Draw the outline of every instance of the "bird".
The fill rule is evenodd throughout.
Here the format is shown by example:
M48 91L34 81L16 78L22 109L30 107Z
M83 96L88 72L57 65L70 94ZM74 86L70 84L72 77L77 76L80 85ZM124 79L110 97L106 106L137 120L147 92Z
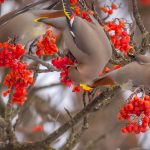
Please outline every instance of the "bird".
M132 148L128 150L148 150L140 147L136 147L138 148Z
M146 63L144 64L150 63L150 57L145 55L137 54L139 55L135 54L137 55L134 55L135 59L140 63L142 64L143 62L143 64Z
M93 22L88 22L82 18L74 15L74 14L70 8L66 0L62 0L64 16L60 16L52 18L53 17L47 17L51 15L51 10L43 15L42 14L42 10L34 10L34 14L39 13L41 16L41 18L38 18L37 21L52 25L53 26L62 30L62 35L64 42L64 50L68 50L75 58L77 60L78 64L74 66L70 66L68 70L68 76L73 80L75 84L78 84L83 83L88 84L96 78L97 78L100 71L102 71L110 59L112 55L112 49L111 44L103 28L98 22L92 15L88 15L92 21Z
M0 37L0 42L4 42L8 40L8 38L19 37L19 38L23 45L24 44L29 41L32 40L37 37L41 35L45 30L45 25L36 25L38 24L34 22L35 17L31 11L33 7L45 2L49 1L47 0L40 0L40 1L28 4L26 6L18 8L17 10L14 10L0 17L0 33L2 34ZM49 9L53 8L58 2L54 2L56 3L52 3L49 7Z
M146 88L150 88L150 56L140 55L141 54L137 54L133 56L136 58L134 59L136 60L116 70L112 71L109 73L105 74L105 75L98 78L94 80L92 84L90 86L94 88L95 87L102 86L106 86L121 85L130 81L134 87L138 87L143 86Z
M33 15L31 13L27 12L22 14L18 16L17 16L9 21L9 22L5 24L0 27L0 33L2 33L2 35L0 37L0 42L5 42L9 39L8 38L18 37L20 42L23 44L24 44L29 41L32 40L37 37L41 35L45 30L45 29L44 25L36 26L38 25L34 22L32 21L35 19Z

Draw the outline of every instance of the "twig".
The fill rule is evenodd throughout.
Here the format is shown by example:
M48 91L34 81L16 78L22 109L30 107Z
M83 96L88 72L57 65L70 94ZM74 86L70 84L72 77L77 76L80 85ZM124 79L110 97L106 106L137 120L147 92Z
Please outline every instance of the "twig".
M94 149L94 146L102 140L106 138L107 136L113 132L114 132L117 127L118 124L115 124L110 130L106 131L107 132L99 136L95 139L91 141L88 142L86 146L86 150L90 150Z
M82 132L76 133L72 132L69 137L66 143L60 150L72 150L79 141L82 134Z
M54 83L49 85L41 86L32 88L32 94L39 91L40 90L46 89L47 88L51 88L57 86L62 86L62 85L59 81L58 83Z
M12 89L9 95L8 103L7 104L5 112L5 120L9 121L11 119L12 107L12 102L11 104L12 100L11 102L12 98L13 92L13 89Z
M13 140L16 140L14 134L11 123L12 109L12 103L11 99L12 101L13 87L10 93L8 102L6 107L5 116L5 120L7 124L6 128L7 136L8 139L6 140L9 140L9 145L13 145L11 144L15 141Z
M32 55L26 54L23 56L29 59L31 59L44 66L50 71L53 72L53 71L57 71L54 67L50 65L50 64L43 61L37 57Z
M72 119L72 115L71 114L67 108L64 108L64 109L70 118L71 119Z
M36 142L31 144L25 145L27 144L21 144L20 147L21 149L22 146L26 148L27 148L31 147L36 149L37 148L43 145L47 145L51 143L57 139L57 138L63 134L69 129L76 125L78 123L88 114L94 110L92 109L96 107L94 106L96 106L101 103L101 104L105 103L105 100L108 99L110 100L112 96L113 98L114 93L116 93L119 88L118 86L117 86L112 89L106 89L101 95L97 97L83 109L78 113L69 121L67 122L51 134L45 139L41 141ZM103 106L102 104L101 106Z
M139 12L138 5L138 1L136 0L132 0L133 10L133 14L135 18L135 20L137 24L137 25L139 28L141 32L143 37L141 45L142 47L142 51L148 43L149 33L146 29L144 25L143 20L142 21L141 16Z
M29 86L27 90L29 92L30 92L32 88L35 84L36 80L38 76L38 74L39 73L35 72L33 74L33 81L32 85ZM37 64L36 63L35 68L39 69L39 64Z
M142 33L146 33L147 31L141 18L141 16L139 12L138 5L138 4L137 0L132 0L133 6L133 13L136 20L136 22L139 28Z
M83 134L86 129L88 128L87 115L83 118L83 124L80 131L77 133L75 133L75 131L72 127L72 131L66 143L61 149L62 150L68 150L73 149L78 142L79 142L80 138ZM85 100L86 96L86 92L84 92L83 95L83 99L84 109L86 106L86 98ZM72 115L71 118L72 120Z
M83 120L83 124L82 128L85 129L89 128L88 127L88 116L86 115ZM84 108L85 108L87 104L86 103L86 92L84 92L83 95L83 102Z
M52 70L50 69L37 69L34 67L35 68L30 67L27 69L32 70L36 73L45 73L52 72Z
M29 48L28 54L33 54L32 50L33 48L34 47L35 47L37 42L39 38L40 37L36 38L35 38L30 45Z
M0 97L0 117L3 117L4 119L5 114L5 110L6 108L3 100L1 96Z
M2 5L0 3L0 17L2 13Z

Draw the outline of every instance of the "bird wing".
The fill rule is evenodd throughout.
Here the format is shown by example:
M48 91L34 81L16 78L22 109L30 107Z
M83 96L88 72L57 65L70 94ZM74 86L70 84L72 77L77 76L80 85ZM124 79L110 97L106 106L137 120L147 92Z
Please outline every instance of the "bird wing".
M65 17L59 17L53 18L49 18L42 16L44 17L37 18L33 21L37 22L41 22L46 24L49 25L50 25L58 29L62 30L67 26L67 22Z
M94 81L92 85L90 86L93 87L106 85L110 85L110 86L114 84L115 83L121 85L131 80L134 83L132 84L140 85L144 85L145 82L143 78L146 77L143 73L144 69L138 62L133 62L129 64L124 66L119 69L112 71L109 73L108 73L101 77L95 80ZM107 84L104 84L105 79L106 81L108 80Z
M86 54L81 51L77 46L73 39L71 33L70 35L70 30L68 26L63 32L63 38L65 42L65 48L63 49L68 49L76 59L78 62L79 63L83 63L81 62L86 61L84 59L87 57Z
M11 12L6 14L1 17L0 18L0 26L6 23L13 18L19 15L28 11L32 8L40 4L49 1L47 0L43 0L33 3L27 5L23 7L16 10L12 11ZM51 5L53 9L53 7L59 2L55 3L54 3Z
M40 9L37 9L29 11L33 13L33 15L34 15L38 17L40 18L38 19L43 18L51 18L64 17L65 15L63 11L64 10L48 10Z
M137 55L135 55L135 57L136 61L140 63L141 64L150 64L150 56L147 56L139 54Z

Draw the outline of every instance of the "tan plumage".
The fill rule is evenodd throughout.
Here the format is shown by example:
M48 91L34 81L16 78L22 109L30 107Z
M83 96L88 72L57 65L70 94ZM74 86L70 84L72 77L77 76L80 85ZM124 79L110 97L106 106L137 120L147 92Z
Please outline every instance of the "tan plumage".
M26 42L35 38L42 34L44 31L45 30L44 25L42 25L38 26L34 21L35 17L30 13L28 12L23 14L22 14L12 19L7 23L1 26L0 29L0 33L2 33L0 37L0 42L4 42L8 40L9 37L11 37L11 38L15 36L17 36L21 39L19 40L25 44Z
M111 56L112 52L112 50L109 42L102 28L102 27L97 28L95 24L90 24L84 20L78 17L75 17L74 22L72 27L74 32L75 38L75 43L73 40L70 33L69 34L69 29L67 28L64 30L63 35L66 46L65 48L69 50L77 60L79 64L76 69L75 67L71 67L69 70L69 74L70 78L74 80L76 84L77 83L89 83L98 76L99 72L102 71L105 66L108 62Z
M136 148L128 149L131 150L148 150L143 148L138 147Z
M99 24L96 19L92 16L90 16L92 20L93 23L90 23L83 19L79 17L75 16L72 25L72 31L74 35L71 34L70 29L67 25L67 23L66 19L62 17L55 18L44 18L38 21L48 24L50 24L56 27L61 26L62 30L63 37L65 45L64 48L65 50L69 50L76 59L78 63L77 67L73 66L69 68L69 77L76 83L89 83L97 77L98 77L99 72L102 71L105 66L108 62L112 54L112 49L109 41L103 29ZM43 16L41 17L45 17L47 16ZM48 12L51 13L51 11ZM37 12L38 14L38 9ZM41 10L40 13L41 15Z
M148 56L137 54L139 55L135 55L136 60L140 63L142 64L145 63L150 63L150 57Z
M50 10L52 11L48 10L45 10L41 9L43 10L40 10L36 11L38 10L33 10L31 11L34 15L40 17L38 18L42 17L46 17L48 19L49 18L53 18L64 17L65 15L63 11L64 10Z
M38 24L34 22L35 16L31 13L27 11L29 11L34 7L48 1L49 0L39 0L38 2L30 3L28 2L32 0L30 0L25 4L27 4L26 6L24 5L16 10L14 10L0 17L0 31L1 35L0 38L0 42L2 42L7 41L9 37L19 36L21 42L25 43L30 40L35 38L40 35L44 32L44 25L38 25ZM54 7L58 2L51 4L50 7ZM20 4L23 4L24 1L21 1Z
M136 55L135 57L137 60L117 70L111 72L98 79L97 79L93 82L92 87L101 86L103 86L103 82L102 82L105 78L109 78L113 80L115 83L120 85L129 81L132 81L133 85L136 86L144 85L144 86L149 88L150 86L150 62L149 64L150 57L142 55ZM110 84L108 83L108 85L112 85Z

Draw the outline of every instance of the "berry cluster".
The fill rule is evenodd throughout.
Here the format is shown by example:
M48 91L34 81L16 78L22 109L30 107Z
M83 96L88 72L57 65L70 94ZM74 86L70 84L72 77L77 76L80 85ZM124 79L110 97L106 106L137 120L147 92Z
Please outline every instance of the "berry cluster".
M149 6L150 4L150 0L140 0L140 3L144 6Z
M0 0L0 4L5 2L4 1L4 0Z
M52 31L50 30L51 29L47 30L46 34L42 37L41 38L37 43L37 48L36 53L38 56L45 55L53 55L53 54L58 52L58 49L56 45L56 38L52 35Z
M74 7L73 8L73 9L75 13L76 16L79 16L89 22L91 22L91 19L90 19L87 11L85 10L81 10L80 7L76 6ZM93 11L89 11L90 14L93 14Z
M36 53L38 56L45 55L51 55L58 52L58 50L56 44L56 38L52 35L52 31L49 29L46 33L37 43L37 49ZM67 86L72 86L70 85L74 82L68 77L68 68L78 62L73 61L75 62L73 62L69 57L65 56L66 57L56 57L53 59L52 60L52 65L56 68L61 71L60 76L61 82ZM80 87L78 86L74 86L72 91L74 92L78 92L80 91Z
M2 49L0 52L0 67L4 67L4 68L8 67L12 68L15 67L15 64L18 59L25 53L25 51L22 46L23 45L17 44L17 45L6 43L0 43L0 49Z
M70 5L74 6L78 4L78 0L70 0Z
M69 80L68 73L68 67L74 64L74 63L71 59L66 56L62 58L61 57L57 57L53 59L52 58L52 62L53 66L54 66L58 69L61 70L60 76L61 80L61 82L67 86L70 86L72 84L72 80L70 78Z
M0 50L1 48L0 55L0 67L7 68L11 69L11 73L10 71L6 76L4 80L4 84L9 88L2 94L5 96L10 93L11 89L14 89L12 97L12 103L15 104L23 104L26 99L26 89L28 86L28 85L32 84L33 78L30 76L32 72L29 70L27 70L27 64L19 60L20 58L25 52L24 48L19 44L16 45L8 43L0 43Z
M70 5L73 7L71 7L73 10L76 16L79 16L84 19L88 21L89 22L91 22L91 20L89 16L87 11L86 10L82 10L79 6L78 4L78 0L70 0ZM93 11L89 11L89 13L93 15L94 12Z
M126 127L122 128L122 132L125 133L135 133L137 134L141 132L147 132L145 131L149 128L150 122L150 97L147 95L146 95L142 98L138 98L140 97L136 96L133 98L129 99L128 103L124 105L124 106L120 111L118 115L118 119L121 120L126 120L130 123L127 123Z
M119 18L116 22L116 20L112 21L109 21L105 27L105 29L108 33L109 32L111 42L114 46L115 49L119 50L127 55L129 51L132 47L130 44L130 37L127 32L125 26L125 21L123 20L119 20Z
M118 9L118 5L117 4L113 2L111 5L112 6L107 6L101 7L101 11L102 11L107 14L109 15L113 14L113 11L117 9Z
M7 85L8 89L8 90L4 92L4 96L5 96L9 93L11 88L14 88L14 92L12 98L12 102L13 104L17 104L22 105L26 99L26 93L27 95L26 87L27 89L28 85L31 85L33 81L33 78L29 76L33 73L31 72L33 71L27 70L27 65L22 62L17 63L19 64L15 64L18 66L15 66L15 70L12 70L14 71L8 73L5 78L4 80L4 84Z

